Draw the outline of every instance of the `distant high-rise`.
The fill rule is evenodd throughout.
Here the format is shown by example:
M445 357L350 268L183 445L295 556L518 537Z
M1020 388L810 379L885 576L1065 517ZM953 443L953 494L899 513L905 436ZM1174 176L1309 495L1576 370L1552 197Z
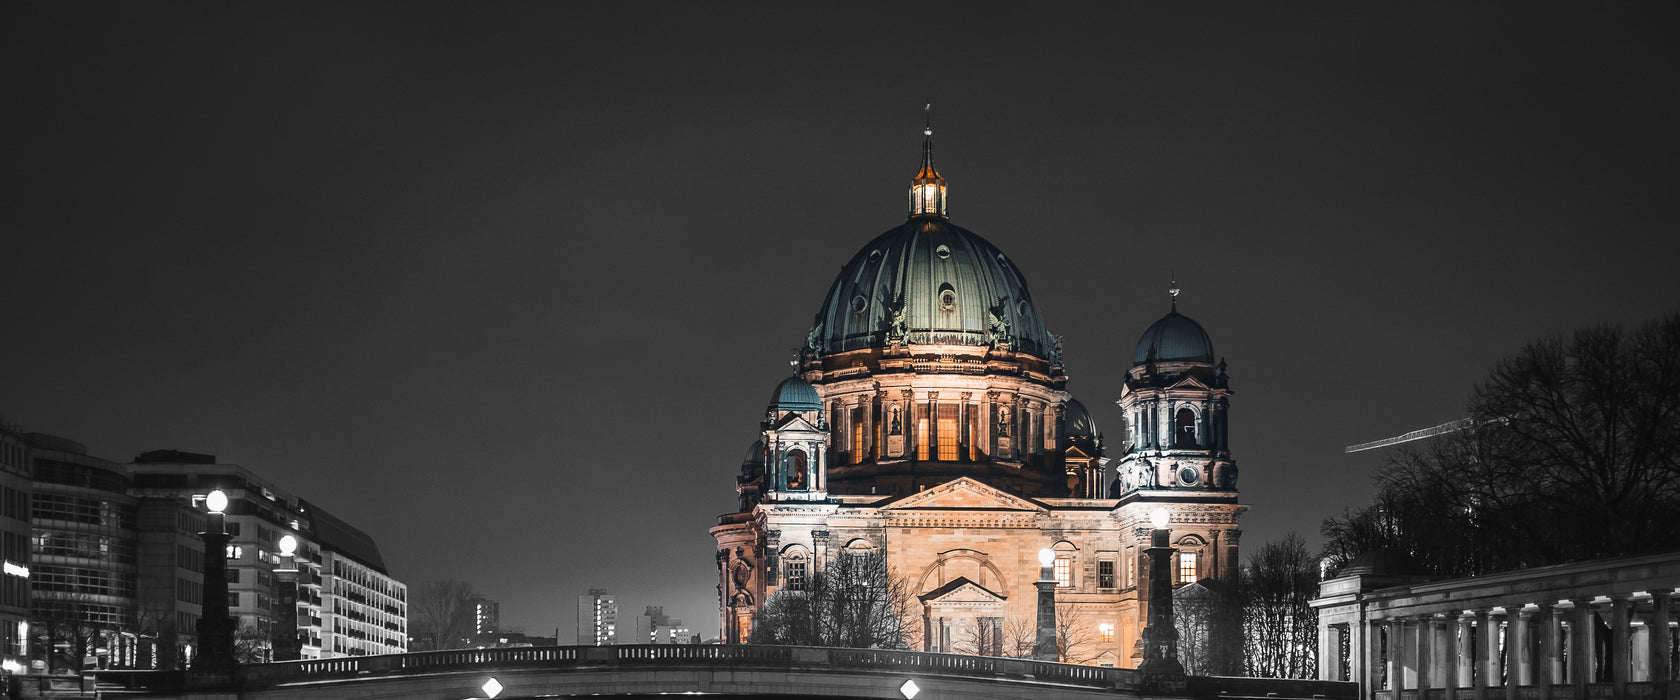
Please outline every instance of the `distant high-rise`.
M685 644L692 643L692 635L680 618L672 618L664 614L662 606L648 606L645 614L636 618L635 644Z
M471 610L474 618L474 634L477 635L493 633L499 630L499 602L481 597L474 599Z
M597 589L591 588L588 593L577 598L577 612L576 637L578 645L615 645L617 640L616 625L617 605L614 597L603 588Z

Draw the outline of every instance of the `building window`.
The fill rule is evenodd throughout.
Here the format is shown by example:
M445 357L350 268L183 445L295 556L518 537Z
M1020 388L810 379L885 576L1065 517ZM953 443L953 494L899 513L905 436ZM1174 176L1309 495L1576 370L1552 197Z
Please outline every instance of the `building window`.
M916 432L916 450L917 460L921 461L925 461L929 459L928 440L928 424L926 418L919 418L917 423Z
M239 607L240 594L237 592L229 592L227 596L228 604L229 608L235 608Z
M949 418L941 416L938 421L938 459L942 461L954 461L958 459L958 443L959 435L957 422L953 416ZM947 408L941 411L942 414L951 411Z
M1197 561L1198 555L1194 552L1181 552L1179 566L1179 583L1183 584L1188 583L1194 583L1197 579Z
M1064 588L1068 588L1072 586L1071 577L1071 560L1064 558L1057 558L1054 562L1054 576L1058 587Z
M787 452L784 458L784 469L786 473L787 488L791 490L803 490L807 488L806 483L807 460L806 455L802 450L795 449Z
M864 426L860 416L861 411L854 410L852 430L852 443L850 447L851 464L857 464L861 463L864 455Z
M802 556L786 559L786 584L788 589L798 591L806 589L807 579L807 562Z
M1115 562L1110 560L1098 561L1098 587L1105 589L1115 588Z
M1099 642L1112 643L1114 640L1114 625L1111 623L1101 623L1099 626Z

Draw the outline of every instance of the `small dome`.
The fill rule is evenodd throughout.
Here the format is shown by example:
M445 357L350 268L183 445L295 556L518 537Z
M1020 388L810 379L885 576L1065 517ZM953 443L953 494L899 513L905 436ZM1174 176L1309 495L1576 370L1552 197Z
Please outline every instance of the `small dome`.
M1096 437L1097 431L1086 407L1076 399L1070 399L1064 404L1066 433L1070 438L1077 437Z
M782 381L773 393L769 404L771 409L777 411L820 411L822 407L821 399L814 387L800 377L794 376Z
M762 440L757 440L748 449L742 463L745 466L763 466L766 462L766 449Z
M1152 362L1194 362L1212 364L1215 356L1209 336L1199 324L1188 317L1173 311L1159 320L1144 332L1137 345L1134 355L1134 366Z

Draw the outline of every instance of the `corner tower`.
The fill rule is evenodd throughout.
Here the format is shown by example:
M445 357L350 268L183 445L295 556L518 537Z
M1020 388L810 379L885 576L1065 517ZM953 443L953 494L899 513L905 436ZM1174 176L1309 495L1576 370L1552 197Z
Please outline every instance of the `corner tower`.
M1238 505L1237 468L1228 445L1229 384L1223 359L1216 362L1211 339L1201 325L1176 310L1177 287L1172 288L1172 310L1149 327L1139 339L1118 403L1122 410L1129 430L1108 496L1143 508L1166 507L1173 516L1174 546L1180 549L1175 585L1212 577L1233 581L1239 564L1237 519L1246 507Z

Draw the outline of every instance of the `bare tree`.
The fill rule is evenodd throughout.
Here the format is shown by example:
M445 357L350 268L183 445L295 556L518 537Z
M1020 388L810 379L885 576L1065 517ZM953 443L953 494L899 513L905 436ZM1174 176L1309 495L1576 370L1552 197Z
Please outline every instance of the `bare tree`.
M842 553L830 561L824 571L812 576L805 590L780 590L770 598L756 616L750 643L761 644L900 649L909 648L916 630L909 586L903 579L892 574L882 552L860 554Z
M472 603L478 596L471 583L455 580L424 581L410 590L410 630L414 640L414 651L444 650L469 646L473 632Z
M1036 620L1028 620L1017 616L1006 620L1003 632L1004 656L1016 658L1032 658L1036 642Z
M960 654L979 656L1005 656L1005 650L1003 617L976 617L966 620L960 636L953 644L952 652Z
M1243 644L1241 631L1243 614L1240 591L1218 579L1210 578L1173 589L1174 625L1179 634L1177 656L1187 672L1194 675L1238 675L1242 673Z
M1084 664L1094 661L1102 655L1103 651L1096 642L1098 634L1091 624L1083 605L1069 602L1057 602L1056 607L1056 642L1058 661L1063 663Z
M236 662L242 664L253 664L268 663L271 659L271 649L269 635L263 632L249 619L241 619L233 631L233 654Z
M1513 356L1500 360L1473 393L1467 410L1475 426L1399 452L1378 478L1378 495L1371 506L1325 522L1326 556L1335 569L1362 553L1381 546L1412 557L1425 571L1442 576L1458 576L1657 550L1680 538L1680 462L1680 314L1671 314L1628 333L1615 326L1599 326L1530 343Z
M1243 622L1243 654L1245 675L1272 678L1315 678L1317 673L1317 612L1308 604L1317 592L1318 562L1307 550L1304 540L1297 533L1289 533L1283 540L1264 543L1250 554L1242 576Z

